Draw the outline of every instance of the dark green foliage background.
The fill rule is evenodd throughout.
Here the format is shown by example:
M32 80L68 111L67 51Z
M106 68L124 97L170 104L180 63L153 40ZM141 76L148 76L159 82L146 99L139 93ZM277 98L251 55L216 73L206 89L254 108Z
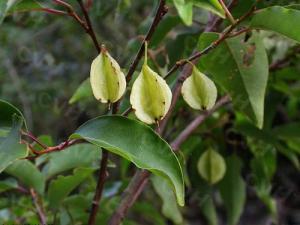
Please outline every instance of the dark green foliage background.
M279 221L279 224L290 225L300 224L300 185L299 181L300 125L300 50L299 42L286 38L273 31L259 31L267 52L270 68L265 100L264 128L259 130L242 112L231 105L224 107L209 118L184 142L178 155L184 170L186 186L186 207L177 207L175 198L165 183L155 180L147 186L142 196L130 211L129 215L123 224L208 224L215 225L217 219L224 224L268 224L272 221ZM10 14L0 26L0 98L12 103L20 109L26 119L28 130L37 135L42 135L41 140L51 146L65 140L81 125L88 120L107 112L107 106L97 103L91 95L73 104L68 103L77 88L89 75L91 61L98 55L90 39L78 24L68 17L51 15L39 11ZM91 153L88 157L86 152L82 153L75 149L77 155L58 155L43 156L35 161L34 169L28 166L25 174L35 174L33 182L44 182L43 192L45 187L52 189L52 193L42 193L45 202L48 221L56 220L57 224L85 224L96 184L96 177L92 174L98 167L98 158L94 146L85 146ZM126 72L140 45L142 38L152 21L157 1L141 0L95 0L90 13L92 21L100 42L104 44ZM192 26L186 26L178 16L172 1L168 1L169 13L159 26L150 44L151 52L156 54L156 62L151 61L149 65L162 74L166 74L168 70L177 60L188 57L198 45L198 40L210 18L209 12L195 6ZM16 171L10 168L8 172L0 174L0 223L19 223L38 224L38 220L30 197L17 192L18 183L24 184L31 181L20 179ZM104 224L118 204L120 196L134 173L135 167L126 160L111 154L109 165L110 176L105 188L100 213L97 218L98 224ZM214 186L210 186L200 177L196 167L199 157L209 147L213 147L226 159L228 170L224 180ZM166 134L166 141L173 140L199 112L190 109L180 97L170 120ZM66 186L65 197L54 211L51 199L54 187L53 180L57 181L56 186ZM237 18L246 12L254 1L244 1L240 0L231 13ZM279 5L284 6L300 2L280 0L259 2L258 8ZM55 167L54 157L76 162L76 165L65 168ZM291 21L282 21L282 26L288 26L292 29L299 29L299 21L295 22L297 27L291 27ZM225 20L216 31L221 32L229 23ZM168 83L172 86L179 72L168 79ZM128 100L124 100L121 106L121 111L129 106ZM226 94L218 82L219 97ZM210 60L209 55L203 60L204 68L211 72L205 65ZM79 185L72 185L72 178L79 182ZM69 1L78 10L76 1ZM84 162L80 163L78 159L86 156ZM52 169L59 172L51 174ZM217 65L227 64L221 61ZM298 4L292 8L299 9Z

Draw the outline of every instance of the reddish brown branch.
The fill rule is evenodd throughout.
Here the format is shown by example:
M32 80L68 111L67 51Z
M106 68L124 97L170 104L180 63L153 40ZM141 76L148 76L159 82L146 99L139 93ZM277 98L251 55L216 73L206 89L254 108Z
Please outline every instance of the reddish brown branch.
M54 9L48 8L42 8L40 9L33 9L36 11L43 11L51 14L62 15L68 15L68 13L64 11Z
M39 218L41 225L47 225L47 221L42 204L39 199L36 192L31 187L30 192L34 206L35 206L37 214Z
M67 11L67 15L68 15L74 18L75 20L76 21L81 25L86 32L88 31L88 26L86 24L78 15L74 10L72 6L68 3L63 1L64 0L53 0L53 2L64 7ZM46 12L48 12L47 9ZM51 11L50 13L52 13Z
M100 46L95 33L89 16L87 9L84 5L82 1L83 0L77 0L77 1L79 4L82 11L87 24L88 29L86 31L90 36L94 44L94 45L98 52L99 54L101 51L101 46Z
M235 19L234 18L225 4L223 0L218 0L220 4L225 12L225 14L229 21L233 24L235 23Z
M166 13L167 13L168 9L165 4L165 0L160 0L154 19L143 41L138 52L137 53L133 61L130 66L127 74L126 77L127 82L131 80L133 74L138 64L144 53L145 44L146 40L148 43L151 39L154 33L156 28L163 17Z
M238 19L237 19L235 23L228 27L220 36L217 40L212 43L207 47L201 51L198 51L188 58L186 59L182 59L176 62L175 64L168 72L165 76L165 80L167 78L181 67L186 65L189 61L191 62L195 60L200 58L202 56L207 54L212 50L215 48L230 36L231 32L243 21L247 18L254 12L255 8L255 6L253 6L245 15Z
M34 148L29 144L27 144L28 146L35 155L33 156L29 156L24 159L32 159L36 158L41 155L50 153L58 151L61 151L75 144L81 143L85 140L79 139L75 139L77 140L68 140L63 142L58 145L49 147L47 147L44 149L40 151L34 150ZM23 142L24 144L24 141Z
M111 217L108 224L111 225L118 225L121 223L125 216L128 210L133 204L136 200L144 188L147 182L150 175L150 173L146 170L138 170L135 174L130 183L126 189L123 194L122 199L118 207L114 213Z
M96 218L99 206L100 199L101 199L105 181L106 181L107 175L107 171L106 171L108 159L108 151L103 149L102 154L102 158L100 162L100 167L96 189L93 200L92 204L92 208L90 214L88 222L88 225L94 225L96 221Z
M21 131L21 134L28 137L32 140L38 144L44 149L48 148L49 147L39 141L38 138L36 138L33 134L29 132Z
M86 0L86 2L85 6L88 11L92 6L93 2L93 0Z

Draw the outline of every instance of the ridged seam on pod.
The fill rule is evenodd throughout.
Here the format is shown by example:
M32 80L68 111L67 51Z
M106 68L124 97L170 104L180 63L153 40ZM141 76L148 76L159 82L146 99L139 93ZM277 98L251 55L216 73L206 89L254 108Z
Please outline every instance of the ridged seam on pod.
M215 104L217 97L217 89L213 81L210 79L204 74L199 71L196 66L191 63L193 68L191 76L188 77L183 83L181 91L183 97L189 106L197 110L208 110L212 108Z
M212 184L216 183L221 180L224 176L226 171L226 165L225 161L221 155L217 152L212 149L209 149L203 153L200 158L197 165L198 171L202 178L208 181L208 183Z
M125 76L121 69L119 65L114 58L113 59L104 46L101 46L101 52L93 61L91 65L90 76L90 81L93 93L96 99L103 103L113 103L117 101L121 98L125 91L126 87L126 81Z
M150 68L147 64L147 44L145 41L145 59L140 73L137 78L134 82L131 93L130 98L130 102L132 106L138 119L148 124L156 123L164 117L168 111L170 107L172 98L172 93L168 85L165 80Z

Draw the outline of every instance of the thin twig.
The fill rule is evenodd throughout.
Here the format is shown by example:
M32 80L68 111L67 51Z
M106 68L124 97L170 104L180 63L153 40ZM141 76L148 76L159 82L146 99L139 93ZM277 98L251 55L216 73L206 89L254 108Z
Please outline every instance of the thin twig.
M243 28L235 32L232 32L229 36L228 34L228 38L230 38L238 36L244 33L250 32L251 30L251 28L247 27L245 28Z
M229 21L233 24L237 23L236 22L234 18L223 1L224 0L218 0L220 4L225 12L225 14Z
M204 120L210 116L217 110L222 106L230 102L230 97L227 95L223 97L218 101L217 101L213 108L196 117L177 137L174 141L172 141L170 145L174 151L178 151L180 146L194 131L199 125L203 123Z
M86 0L86 2L85 6L88 11L92 6L93 4L93 0Z
M42 8L40 9L32 9L35 11L43 11L51 14L62 15L68 15L68 13L64 11L54 9L48 8Z
M202 56L207 54L212 50L215 48L230 36L231 32L243 21L251 15L255 9L255 6L253 6L246 14L239 19L237 19L235 24L233 24L226 29L225 30L219 37L216 41L212 42L211 44L201 51L198 51L188 58L179 60L175 64L168 72L164 77L166 79L178 69L183 66L187 64L187 62L191 62L196 59L197 59Z
M101 47L98 41L92 25L88 12L82 1L83 0L77 0L78 4L79 4L82 11L88 27L87 33L89 34L92 39L95 46L99 54L101 51Z
M135 174L130 183L124 192L122 198L122 200L114 213L111 217L109 221L108 225L118 225L121 223L125 216L128 210L133 204L136 200L146 184L150 174L147 170L138 170Z
M28 146L32 151L35 155L33 156L29 156L24 158L27 159L33 159L44 154L53 153L51 152L61 151L75 144L81 143L85 140L79 139L73 140L68 140L61 143L59 145L48 147L40 151L34 150L32 146L29 144L27 144Z
M138 64L144 53L145 43L147 41L149 43L159 23L165 14L167 13L168 9L165 4L166 1L164 0L160 0L154 19L143 41L138 52L137 53L134 59L130 65L126 78L127 82L131 80L133 74Z
M72 6L68 3L61 0L53 0L53 2L66 8L67 10L67 14L75 19L83 28L87 33L88 31L88 27L86 23L82 20L74 10ZM46 12L48 12L47 9ZM50 13L52 13L51 11Z
M102 153L102 157L100 161L100 167L98 175L97 184L93 199L91 211L89 216L88 223L90 225L94 225L96 221L96 218L99 206L99 203L101 199L104 186L107 176L107 165L109 154L107 150L103 148ZM78 3L84 16L88 28L87 32L90 36L99 54L101 53L101 46L100 46L93 28L87 9L83 3L82 0L77 0ZM113 114L116 109L114 105L113 106Z
M48 148L49 147L39 141L38 138L36 138L33 134L29 132L21 131L21 134L30 138L31 139L39 145L44 149Z
M34 206L35 204L36 211L40 221L41 225L47 225L47 221L46 216L44 212L44 210L41 202L40 202L36 192L31 187L30 192L32 199Z
M102 152L102 158L100 162L100 167L96 189L93 200L92 204L92 208L90 214L88 222L88 225L94 225L96 221L96 218L99 206L100 199L101 199L105 181L106 181L107 176L107 172L106 170L107 166L108 158L109 155L107 150L103 149Z

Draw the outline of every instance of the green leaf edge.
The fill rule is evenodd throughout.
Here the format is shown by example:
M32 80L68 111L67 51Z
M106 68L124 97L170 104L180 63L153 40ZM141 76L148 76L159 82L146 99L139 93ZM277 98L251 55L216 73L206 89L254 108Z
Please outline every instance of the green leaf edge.
M12 104L5 100L1 99L0 100L0 106L2 103L7 105L7 106L11 108L18 113L18 117L19 115L22 119L26 130L28 130L26 121L24 116L22 112L16 107ZM12 113L12 119L13 117L14 113L13 115ZM1 109L0 112L1 114Z
M148 170L153 173L159 175L168 180L168 181L172 186L176 195L177 201L180 206L184 206L184 194L185 196L184 187L184 180L182 168L180 163L176 155L173 151L170 145L156 133L154 132L152 128L139 121L122 116L118 115L115 115L111 116L100 116L92 119L86 122L80 126L77 130L78 130L86 124L101 118L110 117L120 118L132 121L132 122L137 123L150 131L154 135L166 144L169 148L171 153L175 158L178 164L181 176L182 184L179 191L176 187L169 176L165 173L162 171L154 169L144 167L141 167L135 163L129 158L124 155L119 149L114 146L109 144L109 143L102 141L105 145L101 145L98 143L93 143L94 139L85 138L78 134L74 133L68 138L71 139L84 139L92 144L97 145L97 146L107 148L107 146L109 146L113 149L107 149L107 150L124 158L130 161L136 166L139 168Z

